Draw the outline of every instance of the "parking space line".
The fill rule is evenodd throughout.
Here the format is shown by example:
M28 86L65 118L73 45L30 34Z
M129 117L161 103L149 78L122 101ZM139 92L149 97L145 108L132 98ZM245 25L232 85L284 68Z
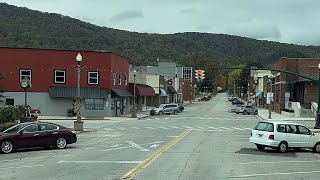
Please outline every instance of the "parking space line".
M109 151L123 149L134 147L131 145L129 146L125 146L112 148L100 150L103 151ZM156 141L156 142L141 144L139 144L141 145L139 146L144 145L156 144L161 143L165 141Z
M317 161L273 161L257 162L251 162L237 163L240 165L244 165L259 164L273 164L288 163L315 163L320 162L320 160L315 160Z
M287 172L271 173L267 173L255 174L251 174L236 176L232 176L229 178L245 178L249 177L264 176L269 176L282 175L286 175L301 174L307 174L316 173L320 173L320 171L304 171L306 172L300 171L302 172Z
M21 166L7 167L0 167L1 170L11 169L15 169L28 168L38 167L42 167L45 165L30 165L28 166Z
M69 163L84 164L138 164L142 162L143 161L67 161L61 160L63 161L59 161L56 163Z

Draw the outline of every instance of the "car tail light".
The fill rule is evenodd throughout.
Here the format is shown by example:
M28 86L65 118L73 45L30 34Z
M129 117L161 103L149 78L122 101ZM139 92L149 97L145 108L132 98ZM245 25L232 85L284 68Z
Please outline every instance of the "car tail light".
M274 135L269 135L268 139L270 140L274 140Z

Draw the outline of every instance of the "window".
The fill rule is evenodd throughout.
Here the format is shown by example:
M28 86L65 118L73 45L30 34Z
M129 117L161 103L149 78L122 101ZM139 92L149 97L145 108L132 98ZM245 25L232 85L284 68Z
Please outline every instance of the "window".
M125 74L124 79L125 86L127 86L127 76Z
M294 125L287 125L287 132L289 133L293 133L294 134L298 132L297 129L298 128Z
M277 130L277 131L281 133L285 133L286 131L286 125L280 124L282 125L278 125Z
M55 70L55 77L54 82L58 84L62 84L66 83L66 71L64 70Z
M271 123L263 122L259 122L254 129L255 130L264 131L273 132L274 130L274 125Z
M6 101L6 105L14 105L14 99L10 98L7 98Z
M29 133L34 132L38 131L38 125L37 124L34 124L30 125L25 128L24 128L23 132L28 132L26 133L31 132Z
M298 126L299 133L301 134L310 135L310 131L305 127L301 126Z
M85 99L85 109L88 110L103 110L104 108L103 99Z
M121 74L119 74L119 85L121 85Z
M42 123L39 125L40 131L46 131L55 130L59 129L58 126L57 126L50 124L44 123Z
M21 81L26 78L30 80L31 82L32 80L32 74L31 70L21 69L20 72L20 81Z
M113 73L113 85L117 84L116 83L116 73Z
M88 84L99 84L99 72L88 72Z

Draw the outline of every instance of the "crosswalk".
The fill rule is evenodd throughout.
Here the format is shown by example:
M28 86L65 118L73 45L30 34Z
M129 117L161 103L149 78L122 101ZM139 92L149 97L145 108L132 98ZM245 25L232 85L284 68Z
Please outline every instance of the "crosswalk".
M242 127L214 127L210 126L206 127L202 126L143 126L135 127L137 126L133 126L131 127L120 127L104 128L105 131L113 131L138 130L180 130L188 130L186 129L197 131L245 131L252 130L252 128Z
M159 120L181 120L185 119L202 120L212 120L227 121L244 120L258 120L260 119L254 116L238 116L230 118L224 118L226 117L221 118L217 117L187 117L175 115L176 116L164 117L159 117L147 118L141 119L146 121Z

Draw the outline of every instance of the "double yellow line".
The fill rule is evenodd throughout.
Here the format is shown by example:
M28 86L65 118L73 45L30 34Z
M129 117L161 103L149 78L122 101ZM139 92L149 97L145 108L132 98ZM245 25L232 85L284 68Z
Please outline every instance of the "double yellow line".
M127 173L123 176L122 177L121 179L131 179L144 169L147 167L158 158L166 151L175 144L188 134L190 130L187 130L185 131L169 143L167 144L155 153L154 154L150 156L142 162Z

